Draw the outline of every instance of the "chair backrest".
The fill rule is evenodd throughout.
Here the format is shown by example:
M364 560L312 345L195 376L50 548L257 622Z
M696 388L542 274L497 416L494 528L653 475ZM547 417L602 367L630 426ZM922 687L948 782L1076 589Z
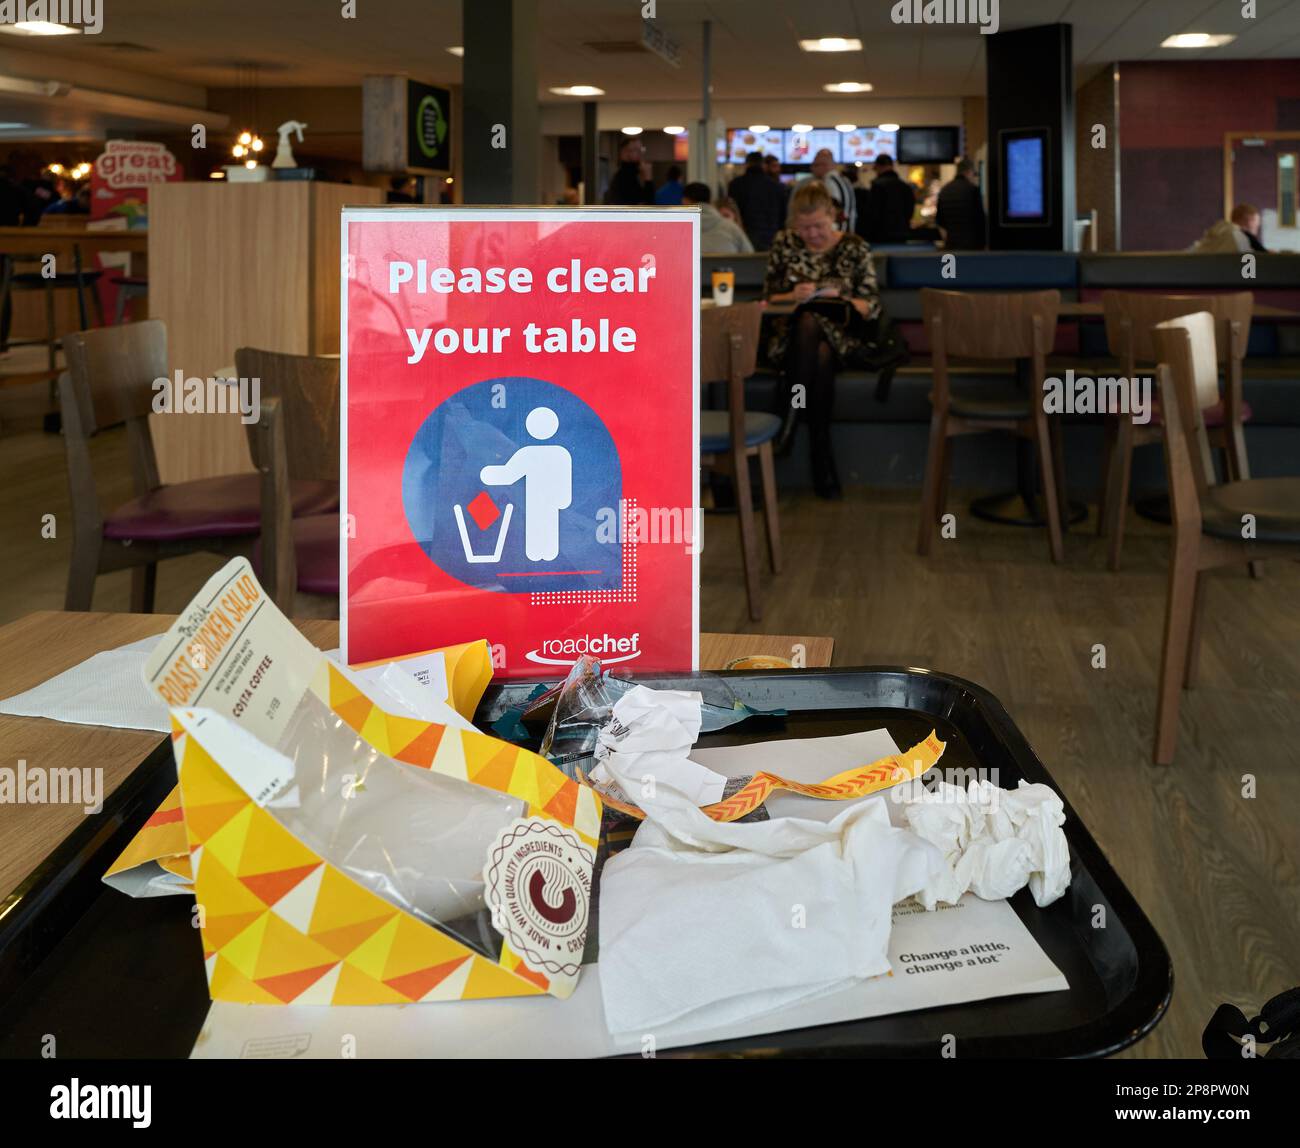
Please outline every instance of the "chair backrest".
M1180 439L1189 458L1195 489L1198 494L1215 484L1216 478L1203 411L1218 402L1218 375L1214 338L1215 318L1208 311L1166 320L1154 327L1154 340L1160 363L1170 377L1169 383L1176 398L1176 409L1163 414L1166 442L1174 435Z
M742 380L752 375L756 370L762 307L757 303L735 303L727 307L703 308L700 313L700 384L730 380L735 366ZM739 334L742 340L738 361L733 364L731 338L732 334Z
M948 356L952 355L981 360L1029 360L1032 394L1043 387L1047 357L1053 345L1060 306L1059 290L1018 293L966 293L923 288L921 294L923 316L932 354L932 402L936 410L946 410L949 402Z
M1193 313L1206 312L1213 316L1216 333L1215 359L1222 364L1239 363L1245 354L1253 309L1253 294L1249 292L1208 295L1165 295L1106 290L1102 297L1108 346L1111 355L1120 360L1130 374L1138 363L1155 363L1159 356L1153 329L1163 322Z
M756 371L762 312L762 303L735 303L727 307L703 308L700 313L700 384L726 381L729 429L733 452L743 453L745 438L744 381Z
M60 379L60 397L65 445L75 515L79 509L87 530L97 533L98 509L87 440L100 430L124 421L127 428L128 451L136 496L141 496L159 486L158 469L148 419L160 394L170 399L165 325L157 319L66 334L61 339L67 368Z
M1056 323L1060 307L1060 292L1056 290L1017 293L959 292L922 288L921 293L923 318L933 347L937 338L944 354L988 360L1030 359L1048 354L1055 340Z
M88 436L120 422L147 417L153 411L157 380L168 381L166 328L159 319L65 334L61 343L82 418L81 427Z
M240 378L259 379L260 397L277 399L285 446L287 474L290 479L338 480L340 443L340 359L295 355L241 347L235 354L236 372ZM250 454L260 470L271 464L271 460L260 458L260 436L255 422L247 427Z

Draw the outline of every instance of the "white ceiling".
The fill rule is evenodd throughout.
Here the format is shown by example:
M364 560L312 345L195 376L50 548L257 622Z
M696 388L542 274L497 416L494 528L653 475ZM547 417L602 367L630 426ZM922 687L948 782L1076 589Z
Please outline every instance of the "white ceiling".
M693 96L700 88L700 22L712 20L714 92L718 99L788 98L820 95L823 82L849 79L870 81L884 97L980 95L984 89L983 39L972 26L896 26L889 21L893 0L657 0L657 17L663 29L681 44L683 64L676 70L653 55L603 54L585 45L592 42L639 38L641 0L539 0L539 93L544 101L555 101L547 87L586 82L605 88L610 100L660 100ZM354 85L367 73L408 73L433 82L457 82L462 64L444 49L460 42L461 0L356 0L354 20L341 17L342 0L101 0L105 24L101 35L39 39L0 36L3 46L21 47L48 59L52 76L75 79L77 65L91 62L203 87L233 87L241 77L240 64L256 63L261 86ZM1076 67L1083 77L1113 59L1300 58L1300 2L1259 0L1257 19L1242 20L1240 0L1000 0L1002 29L1060 21L1073 24ZM1161 50L1160 39L1179 31L1235 32L1239 39L1225 48L1195 52ZM859 36L866 50L845 55L811 55L798 50L797 39L828 35Z

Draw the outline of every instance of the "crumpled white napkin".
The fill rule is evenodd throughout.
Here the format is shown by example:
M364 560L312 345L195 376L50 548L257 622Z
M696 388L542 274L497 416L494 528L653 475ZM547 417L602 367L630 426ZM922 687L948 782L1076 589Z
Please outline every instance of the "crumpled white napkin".
M101 652L25 692L0 701L0 713L22 716L47 718L68 723L168 732L171 726L167 708L158 695L144 683L143 670L148 656L162 636L153 636L107 651Z
M690 752L699 735L702 719L700 692L650 689L639 684L617 700L612 709L612 718L600 732L594 755L598 763L588 775L598 791L641 805L643 792L662 784L678 790L699 806L712 804L722 800L728 778L689 759ZM625 773L636 778L630 790L617 783L605 766L609 755L616 752L621 756Z
M600 979L607 1025L614 1034L645 1034L676 1020L703 1028L749 1018L889 970L887 952L893 904L923 889L943 872L939 851L906 830L890 826L886 805L877 800L853 804L828 823L788 817L738 825L712 822L690 796L659 778L653 787L640 788L642 754L611 749L602 762L609 775L628 792L636 792L647 817L628 849L606 862L600 884Z
M967 889L986 900L1006 899L1028 884L1037 906L1047 906L1062 896L1070 881L1069 850L1062 826L1065 820L1062 801L1049 786L1021 781L1016 790L1003 790L986 780L971 781L968 790L942 781L931 791L920 790L918 796L903 806L904 819L915 834L936 846L944 854L945 871L917 895L926 909L933 909L937 902L955 903Z

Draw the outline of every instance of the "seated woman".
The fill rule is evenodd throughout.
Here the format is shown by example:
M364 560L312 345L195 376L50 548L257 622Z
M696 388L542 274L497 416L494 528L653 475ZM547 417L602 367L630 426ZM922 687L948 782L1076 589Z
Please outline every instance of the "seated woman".
M797 187L791 197L787 227L774 237L767 265L765 295L769 302L801 305L790 318L777 318L767 354L784 372L790 391L789 409L783 413L783 444L793 432L797 409L805 407L811 432L811 457L814 488L819 498L838 499L842 494L833 456L831 432L836 371L851 363L865 363L875 352L876 321L881 309L870 247L862 237L838 230L836 203L822 182L811 179Z

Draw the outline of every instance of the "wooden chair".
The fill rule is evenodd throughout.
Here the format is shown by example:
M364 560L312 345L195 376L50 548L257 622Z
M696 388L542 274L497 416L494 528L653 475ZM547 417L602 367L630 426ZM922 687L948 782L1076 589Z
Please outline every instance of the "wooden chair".
M1208 312L1215 321L1217 356L1226 380L1222 402L1218 399L1205 413L1205 422L1212 444L1225 449L1227 477L1235 481L1249 478L1243 425L1251 413L1242 396L1242 366L1249 335L1254 298L1250 292L1196 296L1170 296L1105 290L1102 298L1109 353L1118 360L1125 378L1136 378L1141 368L1155 365L1157 358L1154 330L1161 322L1195 313ZM1125 413L1107 418L1103 466L1104 488L1097 532L1109 535L1108 564L1112 572L1119 569L1127 510L1133 447L1163 441L1160 410L1154 409L1150 423L1138 425Z
M243 348L236 351L236 373L241 378L260 378L262 394L260 419L248 427L250 453L260 473L261 539L253 555L266 591L282 611L292 617L296 592L338 596L339 588L340 514L295 514L289 492L294 483L338 484L340 456L340 361L336 358L318 358Z
M1215 336L1216 317L1208 311L1165 321L1155 328L1167 471L1174 534L1171 553L1153 757L1157 764L1171 764L1176 746L1181 689L1195 685L1208 571L1222 566L1249 562L1265 555L1300 557L1300 476L1217 482L1204 415L1219 402L1218 365Z
M1053 345L1060 302L1059 290L1012 294L948 292L926 288L921 291L923 315L932 350L933 389L929 451L923 485L918 553L929 556L935 528L946 507L951 451L947 440L957 436L998 430L1010 431L1033 442L1038 457L1051 558L1058 563L1063 560L1062 512L1066 505L1063 461L1057 424L1048 420L1043 401L1046 359ZM979 397L951 391L947 359L951 355L980 360L1021 360L1029 363L1029 385L1024 393L1000 397Z
M726 381L728 410L700 412L701 465L731 474L738 512L749 615L754 622L761 619L758 546L748 460L756 456L759 462L770 567L773 573L780 573L781 557L773 446L782 422L776 415L744 410L744 382L756 369L762 306L754 302L700 311L700 377L702 383Z
M65 601L68 610L90 610L97 575L117 570L132 569L132 611L152 612L158 561L203 550L226 554L250 553L261 524L259 476L253 472L164 485L160 481L148 420L153 409L156 379L170 383L165 328L158 320L68 334L62 339L68 368L59 379L61 405L73 517L73 548ZM125 421L135 497L106 515L101 511L90 454L90 441L99 431ZM300 513L338 510L338 483L296 485L292 498Z

